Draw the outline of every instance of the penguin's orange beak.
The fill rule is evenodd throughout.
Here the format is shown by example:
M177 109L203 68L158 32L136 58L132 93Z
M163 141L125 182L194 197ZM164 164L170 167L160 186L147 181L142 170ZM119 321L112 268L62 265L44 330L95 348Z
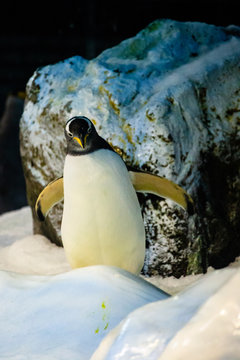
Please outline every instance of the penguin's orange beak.
M77 137L73 137L73 139L77 141L79 145L83 148L83 145L81 140Z

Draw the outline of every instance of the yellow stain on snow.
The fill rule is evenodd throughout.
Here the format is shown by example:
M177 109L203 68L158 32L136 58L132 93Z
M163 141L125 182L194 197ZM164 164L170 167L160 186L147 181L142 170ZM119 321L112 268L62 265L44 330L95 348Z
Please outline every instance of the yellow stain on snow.
M106 307L105 302L103 301L101 306L102 306L103 309L107 308Z
M101 324L98 324L97 328L94 331L95 334L97 334L101 332L102 331L106 331L108 329L109 325L109 321L110 313L109 305L105 300L103 301L102 301L100 305L101 317Z
M107 322L104 328L104 330L107 330L109 323Z

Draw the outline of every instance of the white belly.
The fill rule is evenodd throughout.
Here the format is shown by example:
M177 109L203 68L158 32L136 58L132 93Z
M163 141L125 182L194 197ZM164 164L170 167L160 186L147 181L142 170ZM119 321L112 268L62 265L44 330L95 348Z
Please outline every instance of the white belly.
M143 265L145 250L145 232L138 200L127 170L121 158L112 151L102 149L86 155L76 156L67 155L64 168L64 208L61 232L63 244L69 261L72 267L78 267L101 264L118 266L134 273L139 273Z

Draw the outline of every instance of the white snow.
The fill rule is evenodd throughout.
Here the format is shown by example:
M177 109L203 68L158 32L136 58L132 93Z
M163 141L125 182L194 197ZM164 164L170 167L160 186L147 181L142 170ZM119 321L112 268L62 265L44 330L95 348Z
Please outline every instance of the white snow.
M0 270L12 271L23 274L49 275L61 273L71 270L66 258L63 248L57 246L41 235L33 235L32 224L32 217L30 207L24 207L24 208L4 214L0 216Z
M0 269L25 274L48 275L62 273L71 270L71 269L66 259L63 248L58 247L50 242L48 239L41 235L30 235L18 241L16 241L11 245L0 249Z
M32 220L31 211L30 207L25 207L20 210L16 210L0 215L0 247L9 246L17 240L19 240L27 236L32 234Z
M148 281L152 284L160 288L166 292L172 295L174 295L178 293L201 278L201 277L205 275L201 274L196 274L198 275L193 275L183 276L179 279L172 276L170 277L166 277L164 278L160 276L147 277L143 276L144 279ZM213 269L209 268L208 272L211 272L212 270Z
M239 268L215 271L205 276L199 281L179 294L164 301L146 305L129 314L103 341L93 356L90 360L110 360L114 359L121 360L168 360L197 359L217 360L222 359L235 360L240 359L240 293L239 289L240 273Z
M172 341L168 345L160 360L171 360L190 359L199 360L206 359L211 360L226 359L233 360L240 359L240 293L239 289L240 277L240 270L235 269L228 273L232 275L216 292L212 291L212 296L203 304L193 317L180 332L176 334ZM220 275L223 276L223 270Z
M59 360L66 359L76 360L89 359L93 352L105 335L121 321L131 311L150 302L167 298L167 295L157 288L138 277L118 268L102 266L93 266L79 269L55 276L37 276L21 275L14 273L0 272L0 359L55 359Z
M156 277L145 280L115 267L95 266L71 270L65 258L64 250L51 243L44 236L31 234L31 212L29 208L22 209L0 216L0 359L13 360L32 359L47 360L84 359L101 360L123 359L130 360L162 360L199 359L215 360L222 359L235 360L240 359L240 296L239 285L240 279L239 258L226 269L217 271L210 269L208 275L198 275L177 279ZM172 294L178 294L170 298L162 291L148 282L153 283Z

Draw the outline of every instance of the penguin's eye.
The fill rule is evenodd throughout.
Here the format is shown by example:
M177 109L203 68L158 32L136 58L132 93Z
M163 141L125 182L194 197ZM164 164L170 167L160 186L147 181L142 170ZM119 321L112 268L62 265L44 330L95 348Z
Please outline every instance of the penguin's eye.
M70 132L68 132L68 136L72 138L73 136L74 135Z
M88 135L92 130L91 127L89 127L87 131Z

